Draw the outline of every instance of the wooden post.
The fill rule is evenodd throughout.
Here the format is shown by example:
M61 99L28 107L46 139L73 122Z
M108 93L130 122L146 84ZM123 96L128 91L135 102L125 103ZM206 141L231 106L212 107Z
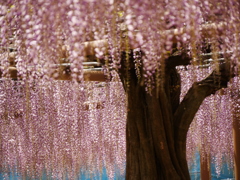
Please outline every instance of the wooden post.
M211 180L210 167L210 155L206 152L200 152L200 168L201 180Z
M234 169L235 179L238 180L240 179L240 123L239 114L236 113L238 113L235 108L233 123L233 131L234 147ZM239 109L238 107L237 109Z

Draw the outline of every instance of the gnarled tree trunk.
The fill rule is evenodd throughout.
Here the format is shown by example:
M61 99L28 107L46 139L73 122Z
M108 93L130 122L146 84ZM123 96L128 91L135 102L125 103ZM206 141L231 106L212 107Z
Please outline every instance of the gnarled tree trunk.
M128 71L124 65L119 73L126 90L128 101L126 134L127 150L126 180L190 180L186 158L186 139L188 129L195 115L203 100L209 95L226 86L230 78L230 67L227 63L220 65L219 71L214 71L205 79L199 82L194 83L181 103L179 102L180 94L180 77L176 70L176 66L189 64L190 58L182 54L177 56L171 57L165 61L165 73L163 81L158 91L152 89L151 94L145 90L143 83L140 83L135 72L133 64L132 54L130 54L129 65ZM216 75L220 78L215 79ZM124 53L123 59L126 57Z

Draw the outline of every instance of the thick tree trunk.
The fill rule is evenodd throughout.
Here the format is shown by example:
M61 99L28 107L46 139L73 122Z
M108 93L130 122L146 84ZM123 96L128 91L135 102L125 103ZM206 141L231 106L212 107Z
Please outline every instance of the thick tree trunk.
M171 124L173 116L168 112L166 107L171 107L166 100L157 97L155 93L151 95L146 92L144 87L133 83L131 84L128 91L128 105L127 128L126 134L127 138L127 173L126 175L127 179L136 180L146 180L161 180L172 180L189 179L189 174L183 174L176 156L176 150L174 147L174 136L173 125ZM164 91L160 91L160 97L165 96ZM187 168L187 166L183 168Z
M128 100L126 136L127 148L127 156L126 179L129 180L190 180L186 158L186 141L188 129L198 109L205 98L223 87L226 87L230 77L230 68L229 64L223 64L219 67L219 71L214 71L205 79L199 82L194 83L181 103L179 102L180 94L180 77L175 68L178 65L187 65L191 60L183 54L174 57L170 57L166 62L165 67L164 78L158 91L154 89L150 93L145 90L143 83L137 77L133 63L132 54L129 54L130 58L128 62L123 64L119 74L125 88ZM123 63L126 58L125 53L123 57ZM128 67L123 65L128 64Z
M138 79L133 68L128 71L126 69L119 74L125 87L128 99L127 126L126 132L127 144L127 164L126 179L131 180L146 180L182 180L182 179L186 180L190 179L186 159L180 166L178 154L174 138L175 135L173 121L174 123L174 113L179 104L180 88L180 78L174 66L168 69L168 73L162 86L158 91L154 90L150 93L145 91L145 87Z

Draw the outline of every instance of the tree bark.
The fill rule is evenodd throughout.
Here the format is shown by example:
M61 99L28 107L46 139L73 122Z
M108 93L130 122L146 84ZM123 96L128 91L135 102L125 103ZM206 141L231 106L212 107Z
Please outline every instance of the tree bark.
M183 177L177 161L176 155L174 159L174 152L173 135L169 136L170 132L173 130L172 127L167 125L170 121L171 116L164 111L166 109L161 106L167 105L159 98L155 95L157 94L151 95L146 92L144 87L136 85L135 87L131 82L130 87L128 94L128 103L127 126L126 136L127 138L127 173L126 175L127 179L147 179L151 180L158 179L170 179L174 180L183 179ZM168 123L164 123L165 120Z
M186 139L188 129L198 109L205 98L220 89L227 86L227 83L231 77L229 64L225 63L219 67L219 71L214 71L205 79L199 82L194 83L180 104L180 77L175 67L179 65L186 65L190 63L190 58L183 54L179 55L175 57L171 57L165 61L165 70L164 79L162 79L161 87L158 90L154 89L150 93L146 91L141 79L139 80L134 70L133 57L131 53L126 57L126 53L122 56L123 62L122 67L119 73L126 91L128 103L127 116L126 138L127 148L127 156L126 179L131 180L190 180L186 158ZM128 56L128 67L125 66L125 60Z

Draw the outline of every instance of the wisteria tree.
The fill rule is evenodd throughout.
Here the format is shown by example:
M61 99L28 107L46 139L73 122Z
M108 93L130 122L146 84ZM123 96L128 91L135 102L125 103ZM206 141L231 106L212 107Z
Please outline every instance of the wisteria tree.
M71 80L78 83L83 83L88 77L90 81L92 74L84 71L84 62L95 61L101 64L104 74L98 72L99 81L104 77L106 82L112 81L113 73L117 73L123 85L127 99L126 144L126 179L158 179L171 180L190 179L186 157L186 142L188 129L197 111L205 98L226 87L231 78L238 75L239 55L240 3L234 0L184 0L180 1L156 0L141 1L137 0L103 0L99 1L91 0L5 0L0 2L1 69L1 77L9 77L28 82L25 88L36 84L36 80L52 81L56 79ZM181 79L179 69L189 70L196 81L191 86L181 101ZM71 155L71 161L64 160L65 164L71 164L70 169L76 171L77 149L73 150L69 149L69 153L63 159ZM27 118L34 112L32 108L31 112L23 110L22 118ZM34 130L25 135L33 142L31 135ZM24 159L15 166L24 165ZM62 107L63 100L59 100L58 105ZM52 104L56 110L51 113L59 112L57 107ZM77 99L73 97L72 103L76 103ZM26 89L26 98L30 95ZM46 90L47 97L52 97ZM27 165L37 169L33 164ZM102 133L103 127L98 127ZM70 138L77 138L73 134ZM198 77L204 77L200 81ZM43 165L43 169L49 166ZM13 117L18 118L18 114ZM102 105L98 104L98 108Z

